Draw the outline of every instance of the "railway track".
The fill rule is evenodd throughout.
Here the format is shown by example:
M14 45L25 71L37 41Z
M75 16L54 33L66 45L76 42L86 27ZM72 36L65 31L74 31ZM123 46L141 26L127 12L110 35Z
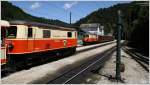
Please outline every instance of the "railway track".
M82 75L88 72L91 72L93 70L98 69L103 66L104 62L105 64L105 61L109 59L111 54L115 51L115 49L117 48L113 47L112 48L101 53L93 55L94 56L95 56L94 58L86 62L81 65L74 68L64 73L58 77L54 79L49 81L49 82L46 83L49 84L77 84L81 83L79 80L83 81L81 80L83 79Z
M133 50L126 47L123 47L123 50L128 54L140 64L145 70L149 72L149 58L142 55L138 53Z
M49 62L53 62L63 58L66 58L62 56L60 57L56 57L54 58L53 56L53 59L49 59L48 61L41 63L42 62L38 63L35 64L34 62L34 64L24 68L18 69L20 70L16 70L10 71L1 69L1 73L2 75L1 76L2 78L17 72L18 71L24 70L25 69L29 69L36 66L43 64L45 64ZM114 43L114 41L110 42L102 43L100 45L98 44L94 45L84 46L86 47L85 49L82 45L82 47L78 47L76 53L73 55L76 55L80 53L94 49L108 45ZM84 48L82 49L79 48ZM68 57L68 56L67 55L67 57Z

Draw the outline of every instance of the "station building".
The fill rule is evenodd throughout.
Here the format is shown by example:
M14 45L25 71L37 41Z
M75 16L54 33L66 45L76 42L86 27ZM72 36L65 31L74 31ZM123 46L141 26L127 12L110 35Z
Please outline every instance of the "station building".
M85 32L98 35L104 35L104 26L103 26L98 23L90 23L88 24L82 24L80 25L80 29L84 31Z

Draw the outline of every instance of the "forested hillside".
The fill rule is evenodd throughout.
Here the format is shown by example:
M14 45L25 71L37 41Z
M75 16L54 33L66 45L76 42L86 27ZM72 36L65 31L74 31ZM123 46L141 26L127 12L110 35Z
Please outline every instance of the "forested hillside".
M118 4L108 8L98 9L100 10L95 11L83 18L78 21L73 25L78 26L83 23L99 23L105 26L105 34L112 32L115 36L117 27L116 28L117 22L117 11L120 10L122 11L123 28L122 31L122 39L125 39L130 41L129 45L136 48L137 48L144 52L147 56L149 53L149 2L147 1L134 1L136 2L126 3Z
M9 20L7 21L12 20L18 20L33 21L38 22L51 24L55 25L64 26L69 26L69 24L61 21L59 20L46 19L42 17L37 17L26 13L21 9L20 8L13 5L9 2L5 1L1 1L1 19L4 20Z

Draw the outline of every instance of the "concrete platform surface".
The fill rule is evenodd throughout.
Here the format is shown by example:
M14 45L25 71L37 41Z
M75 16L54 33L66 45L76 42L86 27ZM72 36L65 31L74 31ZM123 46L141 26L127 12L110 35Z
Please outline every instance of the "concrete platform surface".
M1 79L1 83L6 84L26 84L30 83L30 84L34 83L38 84L43 83L45 83L54 78L71 69L74 68L74 67L79 65L92 58L91 56L98 53L105 51L112 47L117 46L115 45L117 44L114 43L101 47L87 51L79 53L76 54L63 59L57 60L59 61L52 62L42 65L34 67L31 68L27 70L23 70L12 74L8 76ZM77 51L82 50L86 48L89 48L95 46L93 45L94 46L89 46L77 48ZM99 45L101 44L97 44L95 45Z

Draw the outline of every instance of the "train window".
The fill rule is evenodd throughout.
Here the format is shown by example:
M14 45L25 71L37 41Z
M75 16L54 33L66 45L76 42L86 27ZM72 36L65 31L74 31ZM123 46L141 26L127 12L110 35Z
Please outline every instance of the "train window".
M2 48L5 44L6 33L6 29L8 28L4 27L1 27L1 46Z
M43 30L43 38L50 38L50 30Z
M28 28L28 37L32 37L33 31L32 33L32 28Z
M88 38L89 36L90 35L86 35L84 36Z
M75 32L75 37L77 37L77 32Z
M67 35L68 37L72 37L72 32L68 32Z
M7 38L16 38L17 31L17 27L16 26L12 26L8 28L7 31Z

